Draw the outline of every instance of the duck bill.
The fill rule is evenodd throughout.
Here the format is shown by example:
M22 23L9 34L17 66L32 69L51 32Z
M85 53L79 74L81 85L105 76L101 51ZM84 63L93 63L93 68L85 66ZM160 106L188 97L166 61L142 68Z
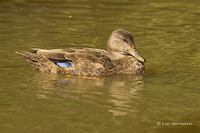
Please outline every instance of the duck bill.
M134 57L139 61L143 63L147 62L146 61L137 51L135 48L133 48L129 50L129 54L130 54Z

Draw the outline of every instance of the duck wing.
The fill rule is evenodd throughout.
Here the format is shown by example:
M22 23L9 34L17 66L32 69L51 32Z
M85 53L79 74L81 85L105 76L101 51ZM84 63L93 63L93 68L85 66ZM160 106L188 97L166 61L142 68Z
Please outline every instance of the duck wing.
M66 57L65 59L65 53L61 50L63 49L54 49L50 50L40 49L33 48L33 50L35 50L37 54L42 55L51 60L56 62L63 61L67 61Z
M35 49L37 54L42 55L51 60L54 62L67 62L65 61L71 62L75 62L79 60L87 60L93 62L98 62L98 60L104 58L108 58L107 52L106 51L102 49L84 48L75 48L57 49L47 50L41 49L37 49L33 48Z

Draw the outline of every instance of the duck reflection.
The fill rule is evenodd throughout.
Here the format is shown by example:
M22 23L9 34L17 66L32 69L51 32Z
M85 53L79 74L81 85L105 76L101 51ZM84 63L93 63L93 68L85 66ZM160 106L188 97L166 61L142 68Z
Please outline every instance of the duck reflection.
M110 102L114 103L115 106L112 109L108 110L114 114L112 115L125 115L130 112L134 111L135 110L131 109L130 103L134 101L134 98L139 98L138 94L137 96L137 91L142 89L143 87L143 83L142 76L140 75L121 75L119 76L113 76L110 81L110 83L108 87L108 91L111 97L112 98L108 99Z
M134 102L134 99L139 98L137 91L143 89L143 79L142 75L117 75L106 77L95 78L91 78L75 76L69 77L61 75L55 74L41 73L35 72L34 77L30 79L33 84L41 88L37 90L37 94L36 94L38 98L49 98L56 95L56 96L59 95L63 97L81 101L82 102L86 102L106 107L108 111L112 113L114 115L126 115L129 113L133 112L135 110L131 107L131 103Z

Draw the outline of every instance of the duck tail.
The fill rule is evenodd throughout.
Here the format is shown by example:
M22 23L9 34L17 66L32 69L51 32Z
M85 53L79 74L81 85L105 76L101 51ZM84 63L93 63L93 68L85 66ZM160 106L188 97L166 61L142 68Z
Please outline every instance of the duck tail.
M38 54L25 51L17 51L16 53L25 57L26 59L31 60L35 62L40 62L43 61L41 62L48 61L49 61L47 58L41 55L38 55Z
M34 68L37 70L45 72L57 73L57 66L47 58L42 55L36 54L38 53L33 53L25 51L17 51L16 53L20 55L24 56L28 63L30 63L33 67Z

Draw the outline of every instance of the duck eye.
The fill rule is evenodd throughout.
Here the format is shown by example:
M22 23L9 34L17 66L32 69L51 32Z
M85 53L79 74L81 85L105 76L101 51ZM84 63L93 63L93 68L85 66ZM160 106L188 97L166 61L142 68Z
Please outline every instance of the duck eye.
M128 43L128 40L127 39L123 39L124 42Z

